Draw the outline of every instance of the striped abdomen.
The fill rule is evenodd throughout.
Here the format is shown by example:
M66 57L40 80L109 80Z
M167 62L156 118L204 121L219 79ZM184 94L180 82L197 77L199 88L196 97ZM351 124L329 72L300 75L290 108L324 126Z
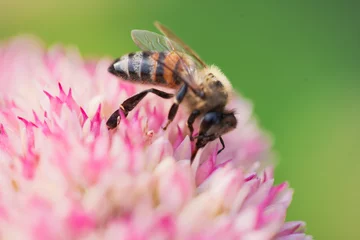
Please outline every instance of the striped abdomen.
M179 77L184 73L183 65L180 61L187 62L184 64L191 64L189 57L180 57L180 54L173 52L148 52L145 51L141 52L132 53L123 56L115 61L108 69L111 73L122 78L122 79L131 81L135 83L158 85L171 88L177 88L182 82Z

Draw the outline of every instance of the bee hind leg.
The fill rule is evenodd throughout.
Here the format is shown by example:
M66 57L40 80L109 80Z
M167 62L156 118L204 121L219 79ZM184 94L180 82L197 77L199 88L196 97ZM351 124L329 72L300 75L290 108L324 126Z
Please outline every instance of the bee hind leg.
M174 103L173 104L170 109L168 116L168 120L166 124L163 128L163 130L166 130L169 125L173 120L175 117L178 110L179 104L181 103L185 96L188 88L189 87L185 84L181 86L181 87L177 93L175 97Z
M116 128L119 123L120 117L120 112L118 111L122 111L124 113L125 117L129 114L130 111L134 109L139 102L149 93L152 93L160 97L165 99L169 99L173 97L175 95L173 94L167 93L154 88L152 88L143 91L131 97L126 100L120 105L119 109L114 112L109 118L106 123L106 124L109 130L110 129Z

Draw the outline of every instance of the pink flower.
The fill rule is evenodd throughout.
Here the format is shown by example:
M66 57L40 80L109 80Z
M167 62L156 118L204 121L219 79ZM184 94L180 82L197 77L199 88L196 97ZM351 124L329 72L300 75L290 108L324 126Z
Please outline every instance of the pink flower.
M185 124L186 115L181 109L175 120L165 132L160 127L166 122L167 112L172 103L153 96L147 96L128 118L122 120L116 131L107 131L105 121L124 99L140 91L143 87L120 81L107 72L111 59L84 62L76 50L66 50L58 45L45 52L37 40L26 38L16 38L0 46L0 239L137 239L262 239L312 239L304 234L304 222L284 222L287 208L291 202L292 192L287 183L274 186L271 164L272 157L270 140L258 127L252 116L252 108L249 102L238 96L231 104L237 109L238 128L224 137L226 148L220 155L215 154L220 145L216 140L199 151L192 165L189 160L192 147Z

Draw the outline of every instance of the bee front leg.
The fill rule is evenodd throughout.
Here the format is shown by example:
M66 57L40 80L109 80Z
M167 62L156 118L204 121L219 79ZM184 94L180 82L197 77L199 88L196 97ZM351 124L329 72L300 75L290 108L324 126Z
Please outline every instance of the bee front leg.
M119 123L120 116L120 112L118 111L122 111L126 117L130 111L134 109L139 102L149 93L152 93L160 97L165 99L169 99L173 97L175 95L173 94L168 93L155 89L156 88L152 88L143 91L131 97L126 100L120 105L119 109L114 112L109 118L106 123L108 129L112 129L116 128Z
M187 121L187 125L190 131L190 140L193 141L194 141L195 137L194 139L193 133L194 131L193 124L196 118L200 115L200 111L198 110L194 110L190 115Z
M174 102L170 109L168 116L168 120L166 124L163 128L163 130L166 130L169 125L173 120L175 117L178 110L179 104L181 103L185 96L187 92L188 87L187 84L183 84L177 93L175 97Z
M219 139L222 146L223 147L219 150L218 150L217 154L219 154L225 149L225 145L223 140L221 136L220 135Z

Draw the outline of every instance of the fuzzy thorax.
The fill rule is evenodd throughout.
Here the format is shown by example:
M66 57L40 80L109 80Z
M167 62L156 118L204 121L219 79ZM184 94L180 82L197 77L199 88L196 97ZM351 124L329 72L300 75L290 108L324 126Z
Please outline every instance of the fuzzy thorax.
M199 71L195 76L195 81L199 86L205 94L205 99L200 98L194 93L190 91L185 97L188 108L191 113L193 110L197 110L204 114L210 111L223 111L226 106L228 102L232 92L232 88L231 84L225 76L218 67L213 65Z
M230 94L233 90L232 85L225 75L222 72L218 67L214 65L211 65L206 68L205 68L199 73L204 77L209 75L211 73L214 75L217 80L221 82L224 87L225 91L229 93Z

